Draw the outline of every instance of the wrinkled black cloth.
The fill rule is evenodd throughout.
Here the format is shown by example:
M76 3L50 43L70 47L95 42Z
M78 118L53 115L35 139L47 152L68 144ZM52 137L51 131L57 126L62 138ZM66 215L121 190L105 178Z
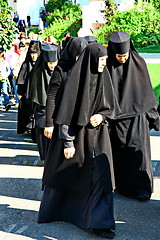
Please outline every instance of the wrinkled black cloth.
M57 110L59 106L59 100L60 102L63 87L63 83L65 82L67 76L70 72L72 68L76 61L76 56L78 56L85 48L88 44L86 40L84 38L76 37L75 38L71 38L62 53L59 62L58 60L58 64L55 68L49 84L47 96L46 111L46 127L53 126L53 119L54 119L57 112Z
M53 126L53 117L55 111L56 105L61 95L61 91L63 83L65 80L70 69L65 68L61 68L59 65L55 67L54 71L50 80L50 81L47 93L46 110L46 121L45 126L48 127Z
M93 56L100 54L102 50L101 47L102 45L98 43L91 43L81 55L65 82L65 83L62 95L62 99L59 105L56 117L55 122L59 124L72 125L86 126L89 122L91 116L95 113L101 113L103 110L103 114L111 118L115 117L120 112L116 97L114 92L113 87L107 68L105 67L103 73L98 73L98 57L96 58ZM105 52L105 47L103 49Z
M42 63L39 67L38 66L34 72L32 79L31 88L31 98L33 102L37 103L37 104L42 106L46 106L47 93L49 84L51 78L52 72L48 67L46 62L42 62Z
M139 114L144 113L148 111L154 107L157 103L156 99L151 83L146 64L143 58L136 52L134 48L131 43L131 48L129 52L129 59L123 64L119 63L116 59L116 55L113 50L109 43L108 50L108 59L107 64L108 68L114 87L119 104L121 110L121 114L117 117L120 118L135 116Z
M38 223L43 223L59 221L69 222L79 227L84 229L101 228L115 229L115 223L113 215L113 192L105 193L104 190L103 185L101 181L101 173L99 169L99 164L97 160L93 158L92 176L92 180L91 189L87 195L82 194L77 192L60 189L51 188L46 185L44 191L39 211L38 218Z
M32 106L30 98L31 82L35 64L31 59L31 57L27 56L20 69L17 80L18 90L18 94L22 96L22 97L19 103L18 111L17 130L17 134L23 134L27 129L27 125L30 123L31 119Z
M36 137L36 141L41 160L45 160L46 158L48 147L49 147L50 139L44 136L44 128L36 127L35 130Z
M150 141L150 123L148 118L155 119L154 115L151 111L146 113L133 117L125 119L114 120L110 121L110 135L112 147L115 174L116 188L119 192L125 195L135 197L144 189L150 196L153 191L153 174L151 158Z
M31 116L32 108L31 101L24 96L23 95L19 102L18 110L17 127L17 134L22 134L27 130L28 130L27 126L31 121Z
M106 49L100 43L93 43L88 45L76 63L65 81L60 103L58 107L54 128L54 130L48 153L46 164L44 169L43 184L52 187L66 189L79 192L86 193L90 190L91 184L91 178L92 160L93 156L100 159L99 161L103 165L107 172L105 175L106 177L107 184L103 184L106 186L106 192L111 192L114 188L114 181L112 161L111 149L107 125L101 125L96 128L92 127L89 122L90 119L93 114L99 113L110 118L119 113L119 109L117 105L116 99L110 77L106 67L102 73L98 73L98 60L101 55L106 56ZM75 138L74 143L76 152L72 159L66 159L63 152L64 146L63 141L59 136L59 125L62 124L72 126L75 132Z
M135 197L145 190L145 191L150 197L153 190L153 174L151 161L150 138L150 129L154 128L155 130L159 130L160 124L160 119L158 115L156 104L157 104L156 98L152 88L151 83L145 61L139 55L136 51L131 41L130 42L129 59L123 64L119 63L116 58L116 54L112 48L110 41L108 45L108 59L107 64L115 90L121 112L115 119L109 122L111 143L112 147L115 174L116 188L119 192L125 195Z

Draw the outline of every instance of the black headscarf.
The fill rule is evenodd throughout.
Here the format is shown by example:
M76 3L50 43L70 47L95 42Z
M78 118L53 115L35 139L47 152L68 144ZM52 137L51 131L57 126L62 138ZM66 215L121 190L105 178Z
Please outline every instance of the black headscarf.
M31 95L32 101L42 106L46 106L46 102L48 86L52 75L53 71L50 70L47 63L50 62L54 62L59 60L59 56L58 52L59 52L58 46L49 44L47 45L42 46L42 50L38 61L36 65L36 68L33 75L32 82L31 91Z
M118 111L115 105L116 99L114 93L113 88L109 74L107 68L105 67L103 72L101 73L98 72L98 63L99 57L107 55L107 49L99 43L90 43L83 52L74 66L71 72L68 76L65 83L64 90L62 96L62 100L58 108L58 112L55 122L59 124L86 126L89 122L90 118L94 113L98 113L102 112L109 117L113 117Z
M60 59L58 65L63 69L69 71L72 67L76 61L76 57L79 56L86 47L88 44L88 42L82 37L71 37L69 41L63 51L62 51Z
M88 36L83 37L87 40L87 41L89 44L95 42L97 42L97 39L93 36L88 35Z
M151 83L146 64L144 60L137 52L134 47L130 38L129 34L125 32L116 32L111 35L108 45L108 59L107 64L113 83L121 111L121 116L120 114L119 118L134 116L146 112L155 106L157 103L155 95L153 91ZM129 57L127 61L123 64L119 62L116 58L116 54L123 54L129 52Z
M38 46L37 51L32 51L31 49L32 45L36 42L32 41L31 40L26 56L25 61L23 62L18 75L17 80L17 85L19 85L18 90L18 94L22 95L25 94L26 98L29 98L30 94L30 88L32 76L35 66L35 62L32 60L31 55L32 52L36 52L39 56L40 52L40 43L38 40L36 43Z

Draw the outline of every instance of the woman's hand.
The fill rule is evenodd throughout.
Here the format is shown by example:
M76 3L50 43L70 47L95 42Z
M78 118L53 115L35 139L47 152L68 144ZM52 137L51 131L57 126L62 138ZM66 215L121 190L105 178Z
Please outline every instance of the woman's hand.
M102 123L103 119L103 116L100 114L95 114L90 118L90 122L93 127L95 127Z
M19 101L22 97L22 95L18 95L18 99Z
M44 135L48 138L51 139L52 137L52 135L54 127L52 126L50 127L45 127L44 131Z
M73 157L75 153L75 148L73 147L69 148L64 148L64 154L65 158L67 158L68 159L73 158Z

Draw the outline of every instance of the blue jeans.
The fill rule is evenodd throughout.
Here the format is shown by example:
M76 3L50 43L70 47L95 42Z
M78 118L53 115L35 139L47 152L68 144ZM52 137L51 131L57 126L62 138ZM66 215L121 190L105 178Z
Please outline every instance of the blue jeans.
M19 103L17 91L18 89L18 85L16 83L16 79L15 81L13 77L12 81L13 85L14 98L17 104L18 103Z
M3 94L4 98L4 102L3 103L4 105L9 104L9 97L7 89L7 81L3 82L0 82L0 105L2 105L2 98L1 94Z

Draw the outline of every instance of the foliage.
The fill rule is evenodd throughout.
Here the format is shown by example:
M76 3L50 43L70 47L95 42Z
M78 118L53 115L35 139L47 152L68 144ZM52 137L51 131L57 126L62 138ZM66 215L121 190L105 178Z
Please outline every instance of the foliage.
M107 26L108 25L112 25L110 24L115 21L116 13L118 10L118 6L119 6L118 4L114 4L114 0L107 0L109 1L105 1L105 10L102 10L102 13L104 13L106 21Z
M45 36L52 35L55 37L58 42L62 41L64 33L66 32L70 32L72 36L77 36L77 33L81 27L81 19L77 20L64 19L56 21L54 23L49 26L51 27L45 28L45 31L42 37L45 38Z
M68 1L64 0L50 0L46 3L48 4L45 4L46 12L53 12L57 9L61 10L61 7Z
M47 21L49 24L54 22L55 21L63 19L65 20L68 19L68 20L73 19L71 20L76 19L74 20L79 19L80 19L82 14L82 11L80 6L72 3L70 1L69 3L65 3L62 7L61 5L61 9L58 9L58 8L53 11L55 12L50 13L48 17L47 16Z
M3 48L4 50L9 49L11 48L11 44L15 38L15 36L17 32L17 30L14 23L11 22L11 18L13 9L12 8L8 6L8 1L4 0L0 0L0 44Z
M31 28L33 29L28 29L27 31L27 35L29 35L29 33L33 33L38 34L39 30L38 28Z
M48 35L53 35L59 43L63 38L63 36L65 32L70 32L72 36L77 36L77 33L81 27L82 23L81 21L82 15L82 10L80 6L71 2L64 0L49 0L47 4L45 5L46 9L49 13L49 14L46 19L46 20L49 25L49 27L45 28L44 33L42 37L43 38Z
M144 47L148 45L156 45L160 43L160 12L150 3L144 3L141 9L140 10L138 5L133 8L133 9L126 11L120 12L117 11L115 15L114 16L114 21L111 21L110 24L105 24L105 26L101 28L94 33L94 35L98 40L100 43L105 44L108 42L109 37L113 32L118 31L124 31L129 33L130 34L134 44L137 47Z

